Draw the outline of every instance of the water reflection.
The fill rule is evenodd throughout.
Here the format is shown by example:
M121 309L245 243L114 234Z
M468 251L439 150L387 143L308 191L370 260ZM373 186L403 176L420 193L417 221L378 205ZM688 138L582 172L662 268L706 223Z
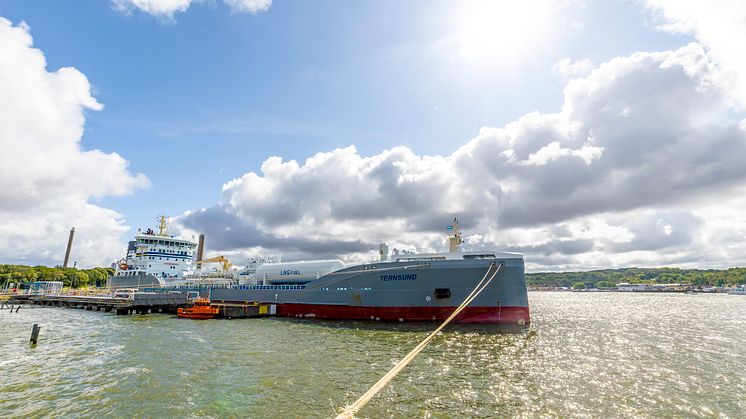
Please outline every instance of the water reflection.
M391 322L369 321L333 320L319 319L275 318L270 321L294 323L295 324L306 324L323 328L380 331L408 333L418 333L431 332L439 326L441 322ZM465 334L472 333L483 334L528 333L530 329L529 326L495 324L451 323L441 332L446 333L461 333Z

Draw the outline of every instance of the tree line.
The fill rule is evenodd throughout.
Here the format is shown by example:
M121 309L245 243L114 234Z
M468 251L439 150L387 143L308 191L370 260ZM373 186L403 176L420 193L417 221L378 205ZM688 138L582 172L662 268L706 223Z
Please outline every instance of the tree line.
M707 286L733 286L739 284L746 284L746 268L732 268L724 270L708 269L709 270L669 268L622 268L579 272L553 272L527 273L526 278L528 287L557 287L590 288L614 288L619 283L645 284L660 283L674 283L691 284L696 287Z
M82 269L39 266L9 265L0 264L0 288L4 288L12 284L26 284L36 281L62 281L65 287L78 288L92 286L101 287L106 285L107 278L114 274L114 269L100 267L88 269Z
M696 286L733 286L739 284L746 284L746 268L732 268L724 270L707 269L709 270L669 268L621 268L601 270L574 272L551 272L527 273L526 278L528 287L614 288L619 283L684 283ZM6 265L0 264L0 288L4 288L11 283L22 284L37 281L62 281L65 287L77 288L91 286L101 287L106 285L107 278L115 273L113 268L100 268L82 269L40 266Z

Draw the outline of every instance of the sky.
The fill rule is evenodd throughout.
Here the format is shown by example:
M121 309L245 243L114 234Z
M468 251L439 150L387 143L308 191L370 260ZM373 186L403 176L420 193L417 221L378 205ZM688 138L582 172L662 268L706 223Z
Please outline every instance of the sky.
M746 54L746 4L738 1L588 1L576 0L476 1L86 0L76 1L2 0L0 12L0 263L60 265L71 226L77 228L72 258L80 266L106 266L125 255L126 243L142 228L155 228L157 214L170 215L170 233L188 238L204 232L208 255L227 255L238 265L253 256L279 256L286 260L340 257L348 263L376 258L379 242L404 251L442 251L446 246L446 225L457 216L465 238L464 248L523 252L528 271L667 266L716 269L742 265L746 249Z

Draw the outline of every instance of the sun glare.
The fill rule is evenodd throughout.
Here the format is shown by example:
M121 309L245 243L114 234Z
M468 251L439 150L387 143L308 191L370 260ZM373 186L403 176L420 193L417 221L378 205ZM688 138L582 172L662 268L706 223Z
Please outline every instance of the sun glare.
M454 39L460 57L469 63L489 66L502 63L506 60L517 60L529 56L535 52L547 38L549 22L549 4L531 0L524 1L479 0L460 2L456 13Z

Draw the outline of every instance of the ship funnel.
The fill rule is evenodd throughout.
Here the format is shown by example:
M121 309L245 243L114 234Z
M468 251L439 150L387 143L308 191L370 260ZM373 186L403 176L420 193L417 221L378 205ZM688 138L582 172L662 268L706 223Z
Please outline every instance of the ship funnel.
M63 264L63 268L67 268L71 251L73 239L74 237L75 227L72 227L70 231L65 255Z
M203 260L204 244L205 237L204 234L200 234L199 237L198 242L197 255L196 259L198 269L201 265L201 261Z
M387 261L388 259L389 248L387 244L385 243L381 243L379 247L379 253L380 261Z

